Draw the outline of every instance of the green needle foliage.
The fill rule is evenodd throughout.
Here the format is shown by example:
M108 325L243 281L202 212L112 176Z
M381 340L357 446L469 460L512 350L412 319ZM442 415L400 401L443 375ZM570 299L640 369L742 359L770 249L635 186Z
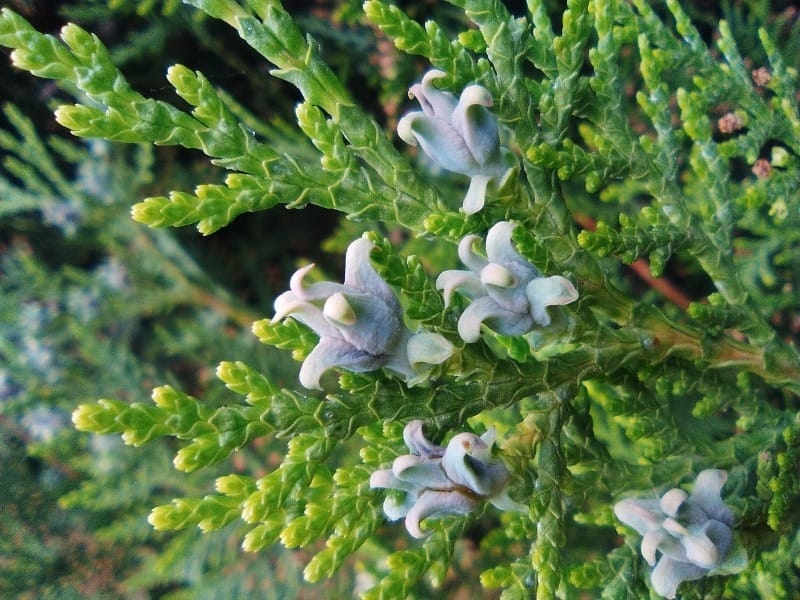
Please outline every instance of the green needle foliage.
M452 349L415 386L392 370L335 368L322 379L322 391L304 389L293 377L267 371L262 347L220 360L215 375L229 391L173 381L154 389L151 400L124 394L82 404L71 414L78 431L120 435L127 445L172 449L174 469L198 477L190 490L152 509L148 519L154 530L226 532L251 553L277 545L307 549L306 580L319 583L347 565L364 576L358 590L370 599L425 596L425 582L444 586L471 547L479 570L470 579L509 598L647 597L655 594L635 533L614 517L613 506L623 498L652 496L692 482L703 469L723 469L729 474L722 496L734 512L735 552L743 564L680 585L681 598L789 597L800 579L800 356L795 347L800 311L800 120L797 71L788 52L799 44L797 28L777 31L764 18L721 20L712 33L676 0L569 0L564 8L533 0L514 14L500 0L453 0L426 22L388 2L342 3L335 21L356 16L372 35L395 43L381 58L413 85L429 67L443 72L435 86L459 96L470 83L488 90L503 142L517 162L489 186L483 210L466 216L460 209L467 179L438 171L395 140L393 110L382 112L333 68L334 60L278 0L185 0L205 21L225 23L273 76L294 87L298 100L293 116L259 118L191 65L170 66L167 92L154 99L135 89L99 37L71 23L56 36L42 33L9 8L0 12L0 40L17 68L54 81L75 99L56 108L56 121L78 137L138 144L133 178L146 179L153 144L200 152L226 175L199 182L197 171L184 189L143 191L131 210L134 221L155 229L193 225L206 236L280 205L298 209L313 205L348 216L338 235L362 233L373 247L369 265L401 301L405 327L435 334ZM442 449L458 433L497 431L495 457L508 471L507 491L519 510L496 510L472 487L451 493L480 499L480 508L423 520L428 537L417 542L385 517L383 498L400 499L403 492L371 485L373 475L409 452L403 427L417 418ZM470 312L467 295L445 298L435 280L444 270L459 269L453 246L468 234L482 238L501 220L516 224L511 241L521 257L546 275L561 274L579 290L577 302L550 309L551 324L516 336L484 327L479 342L466 343L458 331ZM152 232L128 221L127 227L156 244L148 258L174 264L162 274L174 293L229 307L225 315L240 331L249 322L258 341L308 364L331 334L300 318L273 320L271 312L247 314L188 259L177 263ZM59 174L16 109L8 117L29 143L26 147L4 132L0 144L17 152L5 169L28 184L0 202L0 217L40 208L52 190L78 194ZM235 460L268 442L280 459L238 472ZM176 3L139 2L138 12L176 12ZM66 501L91 506L92 484L88 483ZM171 552L190 554L197 536L179 538ZM760 46L740 47L756 30ZM398 83L379 83L386 100Z

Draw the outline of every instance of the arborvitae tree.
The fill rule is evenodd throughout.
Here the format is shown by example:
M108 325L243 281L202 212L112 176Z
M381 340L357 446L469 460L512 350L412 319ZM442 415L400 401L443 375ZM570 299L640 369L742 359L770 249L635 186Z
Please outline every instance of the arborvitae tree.
M304 577L318 583L348 563L363 575L366 599L416 595L424 578L442 586L469 541L479 549L480 583L507 598L601 597L773 597L797 590L800 535L800 357L796 351L800 158L797 72L790 60L798 38L792 14L726 6L727 19L708 25L677 2L569 0L565 9L535 0L516 10L497 0L453 0L424 23L388 2L342 3L329 22L345 38L345 19L375 49L378 65L365 83L341 71L348 62L306 32L332 36L307 16L297 20L276 0L186 0L207 23L225 22L264 63L255 68L297 88L293 120L255 114L191 64L170 66L166 78L176 97L132 86L98 36L70 23L56 36L42 33L9 8L0 14L0 38L16 67L55 82L74 99L57 107L56 120L78 137L137 144L139 163L110 166L102 191L148 180L150 145L178 147L206 155L212 176L196 171L187 187L170 190L153 182L131 209L134 222L116 225L147 248L129 257L131 269L153 267L158 283L190 304L223 311L228 323L187 323L170 335L176 354L212 344L220 329L252 322L254 337L302 362L298 378L267 371L266 348L253 348L218 363L215 374L225 387L173 380L156 386L149 401L113 387L71 413L77 430L120 435L127 445L169 449L194 489L151 509L149 520L156 530L232 531L249 553L275 546L310 549ZM157 228L193 225L205 236L280 205L296 209L314 205L349 217L328 245L344 253L344 278L301 265L271 309L251 317ZM45 211L53 189L66 199L95 194L63 179L14 108L8 114L26 141L0 140L17 155L5 167L22 186L5 195L0 215ZM262 449L266 439L281 457L235 470L236 457ZM262 220L264 238L306 237L301 226L281 233L278 218ZM80 151L60 141L57 148L92 177L99 172ZM136 318L136 307L120 298L107 318ZM64 501L91 505L95 487L91 481ZM11 341L41 340L29 319ZM138 502L163 502L157 486L143 487ZM95 367L99 374L120 366L111 355ZM74 222L63 209L51 222L62 229ZM398 87L413 97L399 111ZM193 550L184 536L172 555ZM362 89L378 89L378 103Z

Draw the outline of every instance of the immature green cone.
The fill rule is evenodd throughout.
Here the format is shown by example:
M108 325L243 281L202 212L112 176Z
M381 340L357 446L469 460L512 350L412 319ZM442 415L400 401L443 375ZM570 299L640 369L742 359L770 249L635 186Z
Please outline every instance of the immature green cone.
M407 530L413 537L420 538L427 536L419 525L423 519L452 514L467 514L486 501L503 510L525 510L522 506L511 500L507 493L507 486L510 476L504 464L500 461L492 458L491 451L494 444L494 430L489 430L481 436L466 432L455 435L444 448L429 441L423 434L421 419L408 422L404 430L404 439L411 453L395 459L391 468L375 471L370 478L370 487L401 490L407 494L402 503L389 495L384 502L384 511L389 519L394 520L404 517Z
M370 254L374 246L367 238L361 238L350 245L346 254L344 283L324 282L305 285L303 280L313 265L298 270L291 279L290 290L280 295L275 301L274 323L290 316L307 325L320 336L319 343L304 361L299 374L301 384L308 389L321 389L320 379L327 370L337 367L356 372L373 371L384 367L405 377L407 384L413 385L423 380L431 365L443 362L453 353L452 345L440 335L428 332L414 334L404 326L402 307L388 284L379 276L370 263Z
M465 237L459 245L459 258L470 270L448 270L440 274L435 285L444 291L445 300L448 304L455 290L460 290L473 299L471 304L460 317L458 324L459 334L465 342L476 342L479 338L482 323L502 335L523 335L537 326L545 327L550 324L550 317L545 309L549 306L569 304L578 298L578 293L572 283L563 276L543 277L541 273L515 250L511 238L515 225L502 220L490 229L486 239L486 258L475 253L472 245L481 238L473 235Z
M619 519L642 535L641 551L648 564L655 567L650 577L653 587L658 594L666 598L675 598L680 582L700 579L724 564L733 545L733 514L722 500L720 493L727 476L726 471L711 469L700 472L696 480L694 489L691 495L678 488L670 489L658 499L625 499L614 505L614 512Z
M445 76L444 71L430 70L423 78L421 83L413 85L408 94L419 101L422 111L415 111L407 114L398 122L397 131L401 139L414 146L419 144L428 157L444 169L470 176L470 186L463 204L465 214L473 214L483 209L488 184L501 180L513 162L508 156L509 151L500 146L496 116L487 109L493 105L492 97L486 89L478 85L471 85L464 89L458 102L453 94L436 88L431 84L434 80Z

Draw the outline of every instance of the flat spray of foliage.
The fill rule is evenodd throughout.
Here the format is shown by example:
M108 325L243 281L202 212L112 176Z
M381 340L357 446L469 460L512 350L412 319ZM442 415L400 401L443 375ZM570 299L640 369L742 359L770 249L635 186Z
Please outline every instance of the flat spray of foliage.
M798 75L767 30L759 30L761 64L742 57L729 24L720 22L709 46L676 0L657 7L643 0L570 1L556 24L542 2L530 1L525 16L513 16L499 0L451 0L464 15L465 31L452 40L433 20L420 25L390 3L370 0L363 5L364 20L401 51L445 73L435 84L458 95L470 83L489 91L504 143L519 163L488 193L484 209L467 217L460 209L464 189L456 195L369 113L326 63L325 53L276 0L186 0L208 17L226 22L271 68L270 74L295 86L303 98L296 108L297 125L317 150L293 154L271 142L280 136L271 123L247 124L238 106L191 67L174 64L166 77L183 103L151 99L130 86L98 38L72 24L59 37L41 34L8 8L0 16L0 44L14 49L13 64L40 77L55 79L79 101L56 109L57 121L79 137L194 148L230 172L224 181L143 199L132 207L133 219L151 227L194 225L209 235L249 212L312 204L449 245L507 220L517 224L512 237L518 252L543 273L565 275L580 292L577 302L552 310L553 323L523 336L502 336L485 328L479 341L467 344L457 335L457 321L467 302L457 293L448 306L434 284L437 274L460 264L428 264L372 232L372 265L400 299L408 325L436 333L451 342L455 353L415 387L389 371L347 372L325 379L325 392L282 388L246 362L221 362L215 374L231 390L226 404L212 406L172 386L156 387L150 401L103 400L81 406L72 417L79 430L118 434L135 447L165 436L179 439L173 467L187 473L209 468L266 435L287 441L281 464L264 475L232 474L217 477L215 488L153 508L149 522L162 531L197 526L206 532L243 522L242 547L254 553L276 543L314 551L303 573L312 583L330 576L366 543L374 549L387 534L399 541L381 557L359 557L373 581L364 598L399 598L412 594L423 577L441 584L460 538L478 539L486 567L479 580L509 598L579 597L581 590L607 598L646 597L651 584L636 534L615 519L612 508L621 498L651 496L693 482L702 469L724 469L729 475L722 495L733 510L737 549L747 550L747 566L736 575L708 577L680 585L681 597L768 597L796 586L800 572L800 358L791 339L800 306L800 120L797 103ZM423 521L429 537L406 541L402 524L387 522L382 507L385 490L370 488L370 476L407 452L401 432L414 419L423 419L428 437L441 444L462 431L498 431L496 456L509 471L508 494L524 510L502 512L489 505L469 514ZM275 324L267 313L252 326L259 340L305 359L319 340L309 328L291 318Z

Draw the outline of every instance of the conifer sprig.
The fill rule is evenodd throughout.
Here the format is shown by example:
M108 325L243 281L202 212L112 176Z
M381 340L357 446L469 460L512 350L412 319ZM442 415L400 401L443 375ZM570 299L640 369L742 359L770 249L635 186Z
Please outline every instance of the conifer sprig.
M150 512L155 529L218 531L238 522L241 546L255 553L276 544L313 551L303 574L312 583L331 576L367 543L387 559L369 558L374 581L364 598L403 598L429 582L441 586L465 536L480 536L482 584L502 589L503 598L557 598L600 590L601 597L638 597L677 585L689 596L786 589L794 576L785 572L798 529L800 356L795 348L800 168L797 74L764 28L757 33L767 64L750 66L731 24L721 20L710 43L677 0L660 12L645 0L569 0L557 23L546 2L529 2L525 15L513 15L501 0L450 0L458 20L417 22L397 6L376 0L364 2L363 17L404 52L426 60L434 71L407 85L419 109L399 119L398 136L419 148L416 163L332 68L325 51L278 0L186 0L204 16L224 22L302 97L287 126L257 120L199 71L174 64L166 78L186 109L144 95L132 88L98 37L69 24L56 36L42 34L9 8L0 12L0 44L13 49L12 62L37 76L53 79L77 102L57 108L56 119L76 136L195 149L226 174L186 190L148 197L133 206L134 220L154 227L194 225L204 234L216 232L244 213L311 204L341 212L369 232L348 248L343 283L299 269L275 303L275 316L261 313L251 328L257 339L316 369L313 377L278 382L248 361L222 361L215 372L231 398L213 405L169 385L155 388L151 403L109 398L80 406L72 415L80 431L119 434L129 446L156 445L163 437L178 440L173 463L180 472L220 469L210 493L182 492ZM11 152L0 187L15 197L0 207L0 217L35 207L37 195L76 193L23 117L7 109L18 136L0 132L0 147ZM258 473L223 473L241 450L269 443L275 451ZM464 175L480 185L480 201L457 207L467 183L442 171ZM646 288L659 276L681 297L677 307ZM405 530L391 522L401 518L420 542L382 543ZM700 506L713 495L717 514L680 511L677 506ZM650 270L644 284L630 276L628 265ZM87 486L66 501L85 501L97 487ZM604 546L590 544L588 530L606 533ZM232 308L225 314L240 323L248 314ZM467 270L445 263L456 254Z

